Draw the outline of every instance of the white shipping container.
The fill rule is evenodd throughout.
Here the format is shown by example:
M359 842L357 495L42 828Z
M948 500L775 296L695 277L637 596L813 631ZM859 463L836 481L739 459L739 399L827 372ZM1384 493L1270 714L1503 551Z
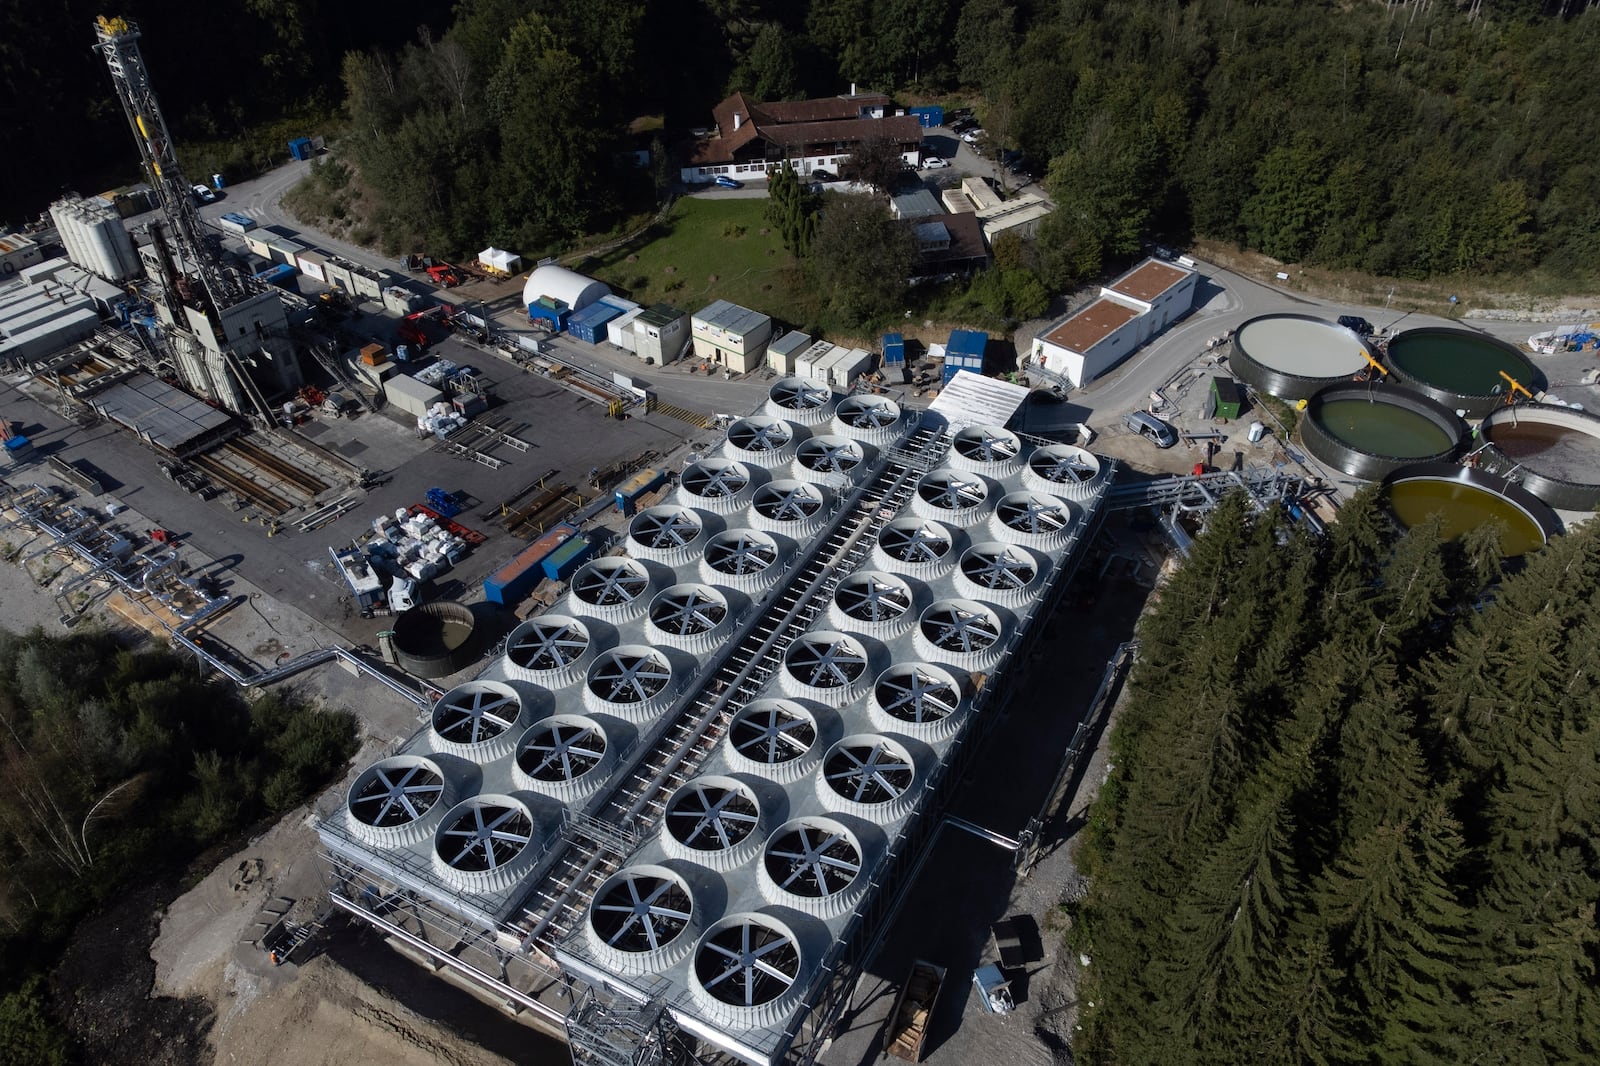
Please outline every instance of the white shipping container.
M815 374L815 369L818 364L830 358L836 346L827 341L818 341L799 355L795 363L795 375L804 380L813 380L822 383L826 383L826 376L818 378Z
M858 377L870 369L873 358L872 353L859 349L849 349L840 359L829 365L830 383L834 388L849 389Z
M327 281L327 275L324 269L324 259L319 255L312 252L302 252L297 255L297 264L302 273L325 285Z
M608 338L615 345L637 355L638 350L637 337L634 327L635 321L644 311L636 306L606 325Z
M418 381L414 378L407 375L397 375L384 382L385 396L397 409L419 418L426 416L433 405L443 401L443 393L438 389Z

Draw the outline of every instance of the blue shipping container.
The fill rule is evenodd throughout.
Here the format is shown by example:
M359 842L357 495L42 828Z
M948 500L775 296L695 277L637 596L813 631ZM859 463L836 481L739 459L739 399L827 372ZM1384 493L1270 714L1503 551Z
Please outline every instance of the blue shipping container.
M907 114L916 116L921 127L930 128L944 125L944 109L941 105L907 108Z
M255 279L293 292L298 292L298 270L295 266L288 264L279 264L255 275Z
M593 553L594 544L587 537L578 536L571 539L543 559L541 566L544 576L552 580L565 580Z
M882 341L884 365L902 364L905 360L904 343L902 333L888 333L883 335Z
M484 580L485 600L502 605L515 605L544 577L543 560L578 534L577 527L563 523L554 527L529 545Z
M302 161L311 159L313 155L312 143L310 139L305 137L301 137L288 141L288 147L293 159Z
M606 324L625 313L622 309L603 302L596 302L583 310L570 316L567 323L567 330L570 335L579 340L592 344L597 344L607 339Z
M548 323L553 331L560 332L566 329L570 314L570 310L565 304L559 303L553 306L535 302L528 304L528 312L530 324L543 321Z

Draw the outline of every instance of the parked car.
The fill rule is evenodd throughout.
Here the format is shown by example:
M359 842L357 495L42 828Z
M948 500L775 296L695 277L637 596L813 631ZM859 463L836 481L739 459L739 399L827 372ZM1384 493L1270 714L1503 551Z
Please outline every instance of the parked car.
M717 175L714 179L714 183L718 186L731 189L739 189L744 187L744 183L725 175Z
M194 184L191 188L197 202L205 204L209 204L215 202L217 198L216 193L208 187L202 184Z
M978 122L973 118L969 116L956 120L947 123L949 129L957 133L962 133L978 127Z
M968 144L975 144L984 138L986 132L980 127L975 127L961 134L961 139Z
M974 116L972 108L959 108L945 111L945 117L948 124L955 121L970 119Z
M1162 449L1173 447L1178 441L1178 433L1169 423L1146 411L1135 411L1125 416L1123 420L1124 427L1144 437Z
M928 156L923 159L922 166L925 169L939 169L948 168L951 164L946 160L938 156Z
M821 168L815 168L810 173L810 177L818 181L830 182L838 180L836 175L832 172Z

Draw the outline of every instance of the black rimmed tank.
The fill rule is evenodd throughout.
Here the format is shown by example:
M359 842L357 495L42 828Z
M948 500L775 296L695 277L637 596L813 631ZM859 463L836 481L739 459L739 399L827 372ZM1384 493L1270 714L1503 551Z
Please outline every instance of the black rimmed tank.
M1520 486L1484 471L1447 463L1430 463L1403 467L1384 479L1390 508L1402 525L1410 529L1436 515L1441 519L1440 535L1451 541L1491 521L1501 524L1501 551L1507 558L1516 558L1540 548L1561 531L1560 519L1548 506Z
M1472 419L1482 418L1503 402L1512 388L1507 378L1535 394L1545 387L1543 376L1530 360L1508 343L1475 331L1445 327L1424 327L1401 332L1388 342L1384 359L1398 382Z
M1373 353L1363 340L1350 329L1316 317L1297 314L1272 314L1255 317L1242 324L1233 334L1229 364L1235 376L1262 392L1289 401L1308 398L1325 387L1347 381L1368 367Z
M1447 460L1456 454L1466 427L1453 411L1422 395L1406 389L1374 383L1336 385L1319 391L1308 403L1299 430L1306 449L1321 462L1360 479L1378 481L1406 465Z
M1600 506L1600 417L1574 408L1544 404L1519 404L1498 409L1485 418L1478 428L1479 440L1486 445L1479 454L1482 468L1514 480L1549 505L1566 510L1588 511Z

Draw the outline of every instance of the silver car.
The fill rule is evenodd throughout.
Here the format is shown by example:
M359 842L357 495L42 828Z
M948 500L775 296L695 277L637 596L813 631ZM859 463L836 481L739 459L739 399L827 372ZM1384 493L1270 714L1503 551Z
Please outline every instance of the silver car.
M1163 449L1173 447L1179 440L1177 432L1170 424L1150 413L1142 410L1127 414L1123 420L1124 427L1148 439L1158 447Z

